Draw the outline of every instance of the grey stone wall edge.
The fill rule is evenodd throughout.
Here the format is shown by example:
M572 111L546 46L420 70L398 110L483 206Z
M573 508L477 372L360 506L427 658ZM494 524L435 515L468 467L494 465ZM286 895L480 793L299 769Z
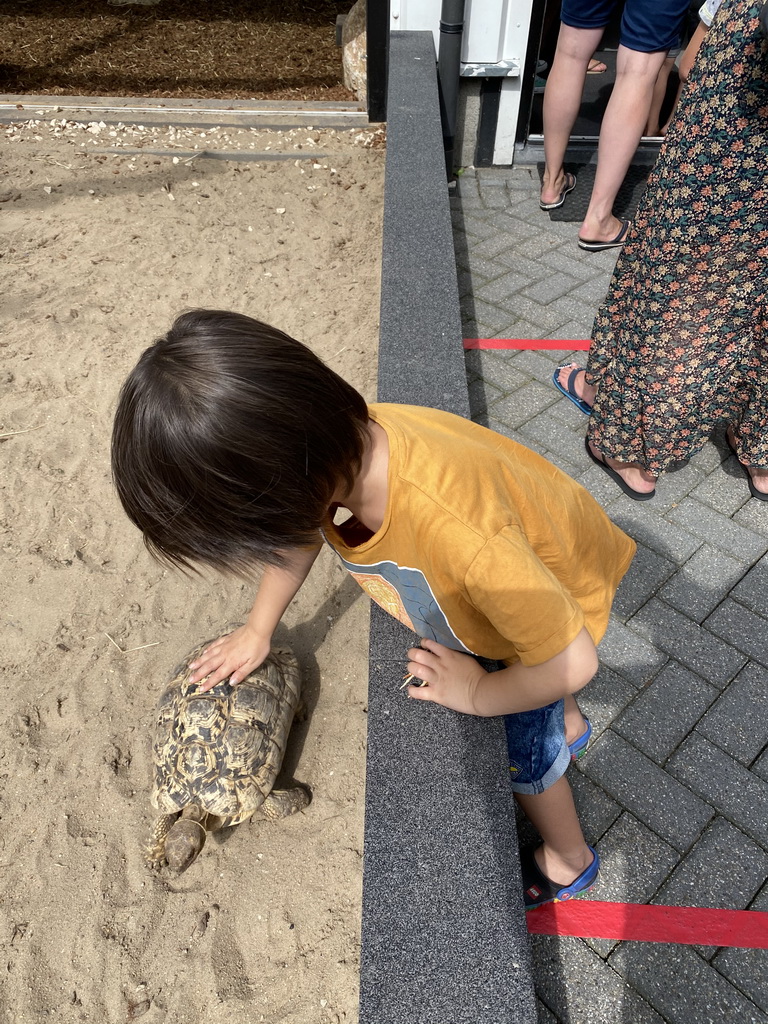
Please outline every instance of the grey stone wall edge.
M522 905L513 797L508 785L503 726L499 719L477 719L409 700L399 689L412 634L374 605L371 624L360 1004L360 1024L526 1024L536 1019L528 938ZM467 417L469 410L447 185L445 179L432 34L399 32L391 34L379 367L379 400L440 407Z

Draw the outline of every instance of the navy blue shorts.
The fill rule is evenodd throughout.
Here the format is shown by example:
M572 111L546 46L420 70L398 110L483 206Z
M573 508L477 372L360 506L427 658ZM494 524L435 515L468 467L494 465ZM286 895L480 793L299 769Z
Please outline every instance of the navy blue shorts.
M665 51L679 44L680 33L690 0L627 0L622 16L620 32L620 43L629 49L641 52L654 52ZM588 29L605 28L609 22L611 14L619 0L562 0L561 21L570 27Z

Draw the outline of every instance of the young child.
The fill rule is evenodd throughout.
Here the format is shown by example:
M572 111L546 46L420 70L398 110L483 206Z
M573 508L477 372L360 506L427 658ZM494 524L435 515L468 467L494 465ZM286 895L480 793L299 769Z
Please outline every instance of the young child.
M210 646L193 666L192 682L206 679L206 690L225 678L237 685L266 658L276 625L304 581L325 538L368 594L423 639L408 652L407 670L424 686L410 685L408 694L470 715L505 715L512 783L517 799L544 841L522 857L526 908L579 894L595 884L599 856L584 840L565 773L571 759L585 751L591 729L572 698L597 672L596 645L606 629L614 591L634 556L635 544L612 524L587 492L543 458L511 440L453 414L420 407L366 403L361 396L301 343L256 320L235 313L200 310L180 315L168 333L146 350L122 387L113 430L113 475L122 504L155 556L183 568L201 564L247 576L265 567L253 607L245 625ZM501 670L486 672L477 656L504 662ZM340 507L351 513L341 525L333 525Z

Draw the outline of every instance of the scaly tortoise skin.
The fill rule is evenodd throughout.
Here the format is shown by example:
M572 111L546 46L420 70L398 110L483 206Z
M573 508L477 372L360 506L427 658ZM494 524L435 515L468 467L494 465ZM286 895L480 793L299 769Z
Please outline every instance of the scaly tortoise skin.
M176 873L187 869L202 849L208 832L243 822L257 812L269 819L281 818L305 808L311 799L306 790L298 786L286 789L273 789L283 759L289 730L300 701L301 678L297 660L288 648L274 648L263 664L235 687L223 681L206 693L200 692L201 682L189 684L189 666L212 641L206 641L189 654L163 692L156 707L153 738L154 784L150 802L161 814L154 824L146 859L151 868L159 868L165 861Z

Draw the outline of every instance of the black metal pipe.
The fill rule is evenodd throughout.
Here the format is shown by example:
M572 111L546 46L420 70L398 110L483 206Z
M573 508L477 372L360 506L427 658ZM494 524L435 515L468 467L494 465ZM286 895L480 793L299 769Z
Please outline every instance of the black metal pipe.
M453 165L460 79L460 62L464 22L465 0L442 0L438 58L438 72L442 123L447 177L449 181L453 178Z

